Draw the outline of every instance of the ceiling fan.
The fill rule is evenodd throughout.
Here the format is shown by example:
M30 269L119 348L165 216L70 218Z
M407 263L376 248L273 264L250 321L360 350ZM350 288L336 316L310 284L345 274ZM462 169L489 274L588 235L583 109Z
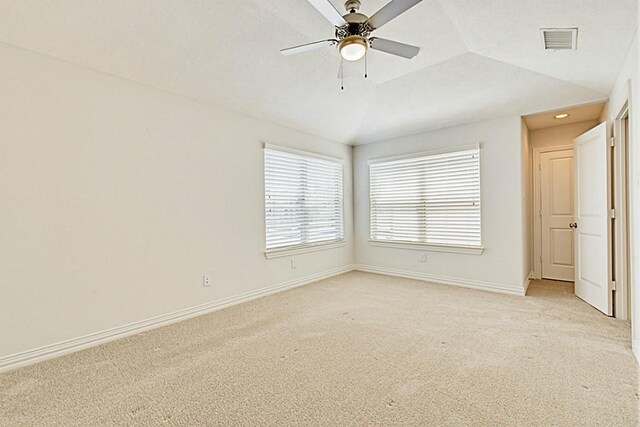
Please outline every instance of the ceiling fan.
M280 50L283 55L291 55L336 45L342 58L347 61L357 61L365 57L369 48L410 59L417 55L421 48L377 37L370 37L371 33L376 30L422 1L423 0L392 0L376 13L370 17L358 12L361 5L360 0L349 0L345 1L346 15L341 15L329 0L307 0L310 4L318 10L335 28L335 38L310 43Z

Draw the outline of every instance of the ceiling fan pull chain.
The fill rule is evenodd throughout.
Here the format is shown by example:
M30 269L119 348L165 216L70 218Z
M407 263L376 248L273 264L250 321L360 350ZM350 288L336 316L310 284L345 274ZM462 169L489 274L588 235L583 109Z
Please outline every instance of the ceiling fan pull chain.
M366 79L368 76L368 62L367 60L368 54L366 51L365 56L365 71L364 78Z
M343 92L344 88L344 74L343 61L345 61L341 58L340 68L341 84L341 89Z

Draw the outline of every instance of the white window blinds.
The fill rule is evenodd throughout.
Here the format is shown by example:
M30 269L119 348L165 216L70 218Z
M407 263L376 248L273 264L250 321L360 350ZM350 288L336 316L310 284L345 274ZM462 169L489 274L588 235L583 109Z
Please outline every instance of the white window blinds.
M343 201L343 165L341 161L294 153L266 147L264 151L266 242L267 252L284 248L299 247L344 240Z
M481 246L480 174L479 148L399 160L370 163L370 236L373 241L402 242L442 245L467 246Z

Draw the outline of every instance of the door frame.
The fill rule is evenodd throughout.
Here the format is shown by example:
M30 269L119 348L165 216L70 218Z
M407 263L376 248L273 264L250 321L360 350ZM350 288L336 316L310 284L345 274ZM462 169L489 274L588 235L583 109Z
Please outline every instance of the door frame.
M541 184L541 156L543 153L569 150L574 150L574 145L559 145L561 146L543 147L537 147L533 148L533 184L534 182L533 194L533 271L535 279L542 279L542 224L541 207L542 203Z
M616 211L613 221L615 225L614 229L612 247L615 252L615 259L612 259L612 280L615 280L614 311L615 318L628 321L631 317L630 308L630 296L632 279L630 258L631 252L631 241L629 212L632 183L630 179L631 169L631 159L629 155L630 145L628 139L631 134L631 124L630 104L628 98L616 116L613 128L613 155L612 182L614 186L612 190L613 201L612 208ZM627 131L625 134L624 128L625 118L627 122Z

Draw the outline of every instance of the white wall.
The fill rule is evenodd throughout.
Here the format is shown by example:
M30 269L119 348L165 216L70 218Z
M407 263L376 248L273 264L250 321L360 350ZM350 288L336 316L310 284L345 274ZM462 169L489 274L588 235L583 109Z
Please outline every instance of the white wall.
M638 62L640 58L640 31L636 35L625 62L619 74L611 92L605 115L608 123L612 129L615 120L626 102L629 100L630 110L630 131L631 135L629 148L630 164L630 191L631 245L632 307L632 340L635 355L640 363L640 219L640 96L640 66Z
M381 271L401 272L436 280L440 278L463 284L500 288L521 294L526 279L523 246L524 227L523 220L521 118L516 116L466 125L359 146L354 148L354 191L356 264L372 266ZM426 263L419 262L420 251L373 246L369 245L369 201L368 160L396 155L467 146L478 142L482 143L481 160L482 224L482 242L486 249L483 255L476 255L436 252L428 252Z
M353 262L351 147L212 107L188 99L23 50L0 44L0 207L0 357L92 333L280 283L348 266ZM289 258L266 260L263 254L264 242L262 140L344 158L346 247L296 256L298 269L290 269ZM213 285L205 289L201 282L203 273L212 274Z

